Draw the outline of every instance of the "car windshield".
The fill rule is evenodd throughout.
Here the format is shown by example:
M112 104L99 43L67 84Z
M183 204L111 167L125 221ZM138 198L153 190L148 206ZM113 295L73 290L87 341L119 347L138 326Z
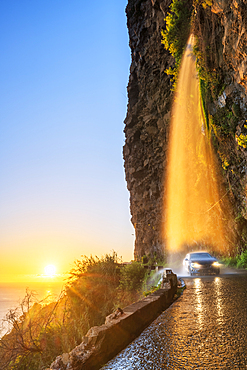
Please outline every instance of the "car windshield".
M208 253L194 253L190 255L191 260L202 259L212 259L213 257Z

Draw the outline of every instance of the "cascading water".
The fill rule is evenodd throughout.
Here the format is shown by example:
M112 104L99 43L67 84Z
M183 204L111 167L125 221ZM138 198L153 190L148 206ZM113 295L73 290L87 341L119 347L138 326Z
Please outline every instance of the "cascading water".
M168 166L166 176L166 192L164 201L165 213L165 230L166 249L170 252L178 252L185 246L192 246L200 244L209 246L219 251L223 251L228 247L225 235L225 209L227 201L226 196L220 187L221 182L205 124L201 101L198 75L196 69L196 59L193 53L194 38L191 34L182 62L172 112L171 128L169 142Z

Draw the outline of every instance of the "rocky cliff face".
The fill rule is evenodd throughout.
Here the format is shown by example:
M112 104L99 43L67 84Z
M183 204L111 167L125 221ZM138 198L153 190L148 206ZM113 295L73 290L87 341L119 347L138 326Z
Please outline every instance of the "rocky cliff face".
M129 104L127 116L125 122L125 130L126 140L123 152L124 156L127 185L130 192L130 205L132 217L132 222L135 228L135 257L139 258L144 255L159 256L163 254L163 243L161 231L162 223L162 202L164 187L163 183L168 135L168 123L170 114L171 96L170 92L171 86L169 77L163 71L175 62L161 43L161 29L165 26L164 18L170 4L170 0L130 0L126 9L132 59L128 89Z
M161 232L164 220L163 210L164 182L167 154L167 149L171 103L171 84L170 79L163 71L174 64L174 60L161 43L161 29L166 27L164 19L169 8L171 0L129 0L126 10L132 59L128 89L129 102L127 116L125 122L125 132L126 140L123 151L124 157L127 185L130 192L130 205L132 217L132 222L135 228L135 256L138 260L142 255L159 256L163 254L164 248L164 243ZM242 250L247 242L246 209L247 151L247 100L246 96L247 90L247 0L214 0L213 2L200 0L195 2L194 9L195 27L194 31L201 41L200 46L204 55L208 69L220 79L222 84L222 91L208 107L209 115L216 122L210 129L214 138L215 147L220 161L236 219L236 228L238 235L238 252Z
M219 37L221 34L222 54L223 57L220 64L228 78L228 82L233 82L237 84L242 98L246 101L247 83L247 36L246 32L247 26L247 4L246 0L215 0L212 5L211 12L216 15L216 21L219 25L219 30L221 27L221 33L217 35ZM241 85L243 89L240 88Z

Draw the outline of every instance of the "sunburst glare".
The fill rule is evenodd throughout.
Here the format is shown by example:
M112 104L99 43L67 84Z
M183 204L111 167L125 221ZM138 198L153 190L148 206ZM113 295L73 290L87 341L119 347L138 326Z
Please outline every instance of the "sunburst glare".
M56 273L56 267L54 265L50 264L50 265L45 266L44 270L45 276L53 278L51 277L55 277Z

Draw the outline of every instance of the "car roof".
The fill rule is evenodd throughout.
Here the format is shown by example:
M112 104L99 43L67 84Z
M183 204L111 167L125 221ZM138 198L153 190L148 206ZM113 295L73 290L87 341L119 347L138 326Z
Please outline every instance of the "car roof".
M192 252L188 254L191 256L195 255L199 257L201 256L205 256L205 254L208 258L209 257L213 258L210 253L203 251L205 252L199 252L201 251L197 252Z
M210 256L210 253L205 251L199 251L197 252L191 252L188 254L209 254Z

